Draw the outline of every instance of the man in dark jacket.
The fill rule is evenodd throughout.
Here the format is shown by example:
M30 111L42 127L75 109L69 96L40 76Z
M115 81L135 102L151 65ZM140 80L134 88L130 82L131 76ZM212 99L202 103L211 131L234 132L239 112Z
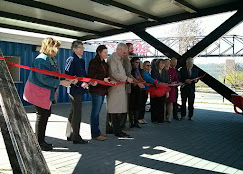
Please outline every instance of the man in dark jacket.
M66 132L67 140L69 141L73 141L74 144L82 144L89 143L81 138L79 131L80 133L80 128L82 113L82 95L88 87L89 86L87 83L79 81L76 85L71 85L71 87L68 92L72 104L71 109L71 111L68 120ZM82 58L82 57L84 50L83 43L80 41L74 41L71 48L73 52L73 55L68 58L66 62L65 73L69 75L81 77L86 77L85 65L85 61Z
M189 109L188 118L190 120L192 120L194 107L195 91L195 84L198 80L194 79L198 77L198 71L193 65L194 62L192 58L188 58L186 61L186 66L181 69L180 71L181 77L181 81L186 84L185 85L181 87L181 96L182 100L181 113L181 119L184 119L186 115L186 104L188 98L188 111Z

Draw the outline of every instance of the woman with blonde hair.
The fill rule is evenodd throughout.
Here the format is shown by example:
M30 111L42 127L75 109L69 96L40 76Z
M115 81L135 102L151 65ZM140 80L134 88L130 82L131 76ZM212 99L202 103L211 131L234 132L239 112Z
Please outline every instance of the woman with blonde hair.
M32 71L31 71L25 86L24 93L24 99L35 106L37 117L35 127L35 133L40 146L42 150L47 151L52 150L53 146L45 142L45 133L48 120L51 114L51 104L57 100L56 94L58 89L59 85L65 86L70 86L71 80L60 80L59 78ZM60 42L52 38L48 37L43 40L41 48L40 53L35 59L33 63L33 67L45 70L59 72L59 68L56 61L55 57L61 44ZM71 82L76 84L77 80Z

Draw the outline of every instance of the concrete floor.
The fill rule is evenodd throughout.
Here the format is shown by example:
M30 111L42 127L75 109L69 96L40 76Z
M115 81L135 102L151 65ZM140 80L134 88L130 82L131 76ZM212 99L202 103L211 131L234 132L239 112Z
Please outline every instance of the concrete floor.
M75 145L70 142L66 141L65 133L67 118L70 108L70 104L60 104L53 106L53 113L48 123L46 137L47 141L53 143L55 147L53 151L49 152L42 152L52 173L60 173L67 174L72 173L97 174L102 173L106 174L135 173L179 173L183 174L200 173L230 173L238 174L243 173L243 117L234 113L231 105L195 103L195 113L194 120L190 121L186 119L181 121L174 120L170 123L166 122L160 125L150 123L150 113L147 112L145 118L149 122L140 129L135 128L128 132L134 139L119 139L112 135L108 135L108 140L102 142L91 140L90 129L90 119L91 102L83 102L83 115L80 133L84 139L90 140L90 144L80 145ZM0 173L12 173L5 147L0 133ZM25 107L27 114L32 126L34 126L35 120L35 115L33 107ZM105 131L106 110L104 105L100 117L100 127L102 131Z

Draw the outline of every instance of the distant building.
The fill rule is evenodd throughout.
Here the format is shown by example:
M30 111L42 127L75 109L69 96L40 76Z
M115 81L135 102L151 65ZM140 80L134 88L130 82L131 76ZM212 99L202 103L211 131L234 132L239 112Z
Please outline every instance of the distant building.
M225 63L225 68L224 66L225 74L230 74L234 72L235 72L236 68L235 61L234 59L227 59Z

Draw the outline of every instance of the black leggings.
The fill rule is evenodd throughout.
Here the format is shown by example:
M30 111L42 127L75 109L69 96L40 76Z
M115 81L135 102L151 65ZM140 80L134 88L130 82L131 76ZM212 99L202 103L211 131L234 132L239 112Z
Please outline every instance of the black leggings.
M161 97L159 97L151 98L151 121L154 122L162 123L164 120L164 108L165 100L165 96Z
M141 93L141 99L139 111L139 119L144 119L145 111L146 104L148 97L148 93L147 95L146 90L142 90Z
M36 112L37 117L35 125L35 132L37 139L40 144L45 142L45 135L47 123L49 118L51 114L51 109L49 110L41 108L42 107L35 106Z

